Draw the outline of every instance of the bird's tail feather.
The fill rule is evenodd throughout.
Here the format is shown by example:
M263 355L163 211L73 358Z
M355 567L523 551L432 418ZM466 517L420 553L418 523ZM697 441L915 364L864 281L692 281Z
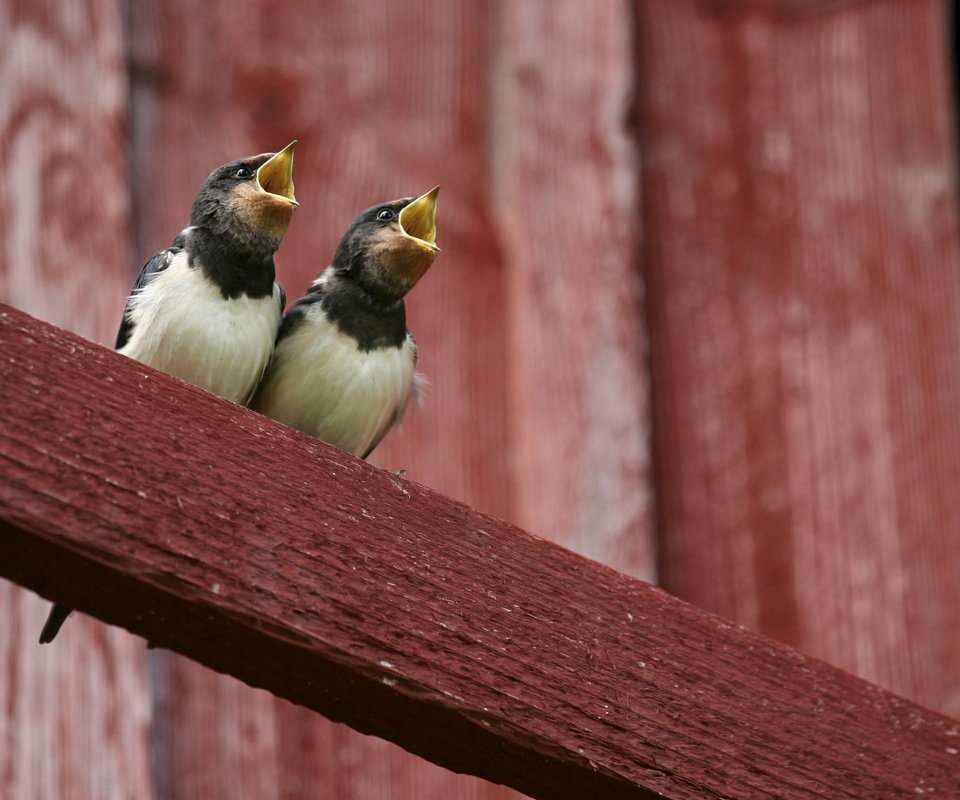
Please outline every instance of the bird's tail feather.
M48 617L41 632L39 642L42 644L51 643L58 633L61 627L73 609L55 602L50 611Z

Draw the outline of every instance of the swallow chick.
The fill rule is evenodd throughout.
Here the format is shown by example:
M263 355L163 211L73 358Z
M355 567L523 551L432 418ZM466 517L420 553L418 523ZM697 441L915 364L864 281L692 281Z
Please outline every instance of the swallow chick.
M282 321L272 360L250 405L254 410L365 459L401 418L418 384L416 342L406 326L405 296L425 274L440 251L436 243L436 211L439 186L419 197L395 200L368 208L357 216L339 244L333 260L303 297L297 300Z
M278 153L266 153L233 161L214 170L201 186L193 205L190 222L167 249L160 251L144 265L127 299L115 347L121 353L231 401L246 405L256 388L271 357L285 302L283 290L275 281L274 254L284 236L296 205L293 178L294 141ZM40 643L52 642L71 609L55 603L40 635Z
M238 160L218 168L206 179L194 202L190 223L177 237L171 247L158 253L144 266L129 296L117 340L117 351L233 402L247 404L271 356L284 304L284 293L275 280L274 255L290 222L296 203L293 181L294 141L281 151Z

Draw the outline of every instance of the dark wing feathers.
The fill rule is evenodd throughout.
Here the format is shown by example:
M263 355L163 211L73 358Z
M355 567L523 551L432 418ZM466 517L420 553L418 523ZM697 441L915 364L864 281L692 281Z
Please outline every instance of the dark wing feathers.
M288 312L283 316L276 340L277 344L293 332L299 323L304 317L309 307L313 304L323 300L323 285L315 285L310 287L306 293L295 301Z
M127 316L131 306L131 299L157 275L168 267L174 256L183 249L179 247L173 247L157 253L143 266L132 288L125 307L117 338L116 349L121 349L128 341L133 329L133 324Z

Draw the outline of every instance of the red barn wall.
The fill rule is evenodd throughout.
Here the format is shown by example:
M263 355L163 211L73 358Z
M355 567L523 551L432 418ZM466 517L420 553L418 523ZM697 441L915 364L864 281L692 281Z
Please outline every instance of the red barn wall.
M662 584L672 592L937 708L960 715L960 583L957 579L960 538L960 361L955 112L951 83L947 4L888 0L849 4L778 4L782 10L655 0L639 3L640 126L650 303L654 432Z
M295 173L300 207L277 259L280 280L295 298L323 268L354 213L372 203L441 185L438 262L410 298L408 315L431 385L425 402L375 454L373 461L643 578L659 578L673 592L947 712L960 713L957 564L958 391L956 169L944 4L935 0L876 0L854 3L647 0L643 2L366 0L352 2L17 2L0 11L0 299L109 345L138 266L185 225L194 191L214 165L300 139ZM141 640L77 615L51 648L34 644L47 604L7 583L0 586L0 797L409 798L508 798L516 793L445 771L168 653L145 650Z

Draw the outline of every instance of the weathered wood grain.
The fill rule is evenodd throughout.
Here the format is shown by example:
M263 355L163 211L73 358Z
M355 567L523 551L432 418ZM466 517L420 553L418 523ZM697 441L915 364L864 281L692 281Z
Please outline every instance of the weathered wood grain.
M662 582L676 594L939 709L960 713L960 584L957 580L960 456L960 351L955 136L944 3L883 0L838 6L817 14L771 15L756 7L735 15L706 13L700 3L655 0L637 3L646 266L650 299L653 402Z
M0 299L104 343L115 335L120 309L132 278L124 123L127 98L123 51L122 3L110 0L57 3L13 0L0 6ZM15 800L42 798L125 800L150 797L149 699L143 645L123 632L83 618L71 620L72 634L50 650L35 644L48 604L34 595L8 583L0 584L0 798ZM0 362L0 384L11 379Z
M300 206L277 256L278 277L292 299L302 293L332 257L339 238L360 210L382 200L416 194L441 183L439 233L442 255L409 299L408 321L420 344L421 368L431 380L424 405L409 411L403 428L376 451L372 459L480 508L509 517L512 503L503 361L506 341L503 270L494 223L497 210L486 176L486 3L372 0L319 6L306 0L264 6L166 1L135 4L131 36L136 75L133 110L138 239L148 251L163 245L184 223L194 190L212 166L243 153L275 149L299 138L295 179ZM461 797L497 800L514 794L419 762L394 747L334 727L303 710L270 701L177 657L162 653L154 656L154 675L171 699L158 710L155 742L166 763L165 775L173 796L233 800L238 785L256 787L256 797L397 800ZM205 723L220 718L217 736ZM258 731L245 739L236 726Z
M654 573L644 323L639 258L639 184L635 134L629 120L634 89L632 24L626 4L606 1L586 5L575 0L545 4L502 1L497 6L491 85L495 101L491 112L493 192L505 263L508 332L505 365L508 377L514 505L512 519L521 526L630 573L652 580Z
M11 309L0 310L0 345L7 379L0 386L0 569L7 576L220 669L452 767L503 782L541 798L822 798L899 798L921 794L949 797L960 792L960 724L680 601L669 595L375 467Z

